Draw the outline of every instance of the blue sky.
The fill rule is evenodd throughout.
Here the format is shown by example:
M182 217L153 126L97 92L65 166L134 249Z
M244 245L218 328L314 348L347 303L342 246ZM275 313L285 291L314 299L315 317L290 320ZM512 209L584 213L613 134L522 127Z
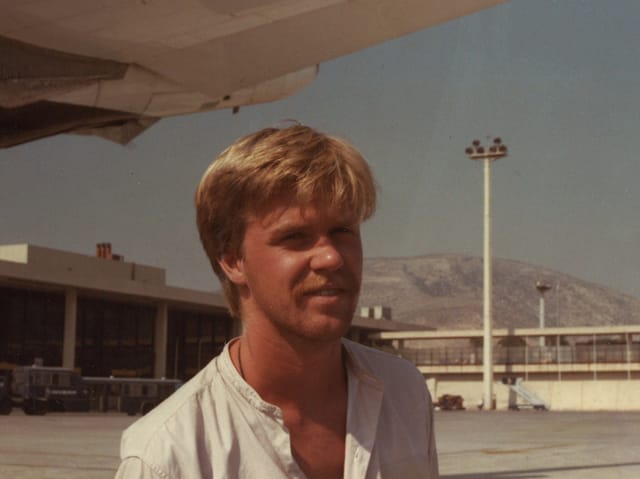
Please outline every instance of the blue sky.
M640 175L640 96L636 91L640 82L640 28L640 2L629 0L602 1L592 0L519 0L320 65L319 79L298 94L276 103L244 108L236 116L225 110L162 120L125 148L96 138L62 136L0 151L0 244L25 242L92 255L97 242L109 241L127 260L166 267L169 284L207 290L218 287L199 243L194 225L193 190L206 166L229 142L246 133L291 117L354 142L370 161L381 187L379 213L363 228L366 257L393 257L445 253L482 254L482 167L466 158L463 150L473 140L501 136L510 148L510 156L492 165L494 255L544 266L640 297L640 224L638 179Z

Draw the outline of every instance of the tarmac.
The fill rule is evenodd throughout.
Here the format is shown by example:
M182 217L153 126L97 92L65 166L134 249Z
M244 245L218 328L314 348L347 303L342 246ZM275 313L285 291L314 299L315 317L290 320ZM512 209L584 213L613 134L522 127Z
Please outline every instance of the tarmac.
M542 478L565 479L640 479L640 412L556 412L527 410L523 411L436 411L436 433L441 477L449 479L527 479Z
M573 479L640 479L640 412L600 412L596 413L524 411L436 411L435 418L441 478L446 479L532 479L536 478ZM18 409L8 416L0 416L0 479L98 479L113 478L118 464L118 449L121 432L135 419L120 413L51 413L44 416L26 416Z

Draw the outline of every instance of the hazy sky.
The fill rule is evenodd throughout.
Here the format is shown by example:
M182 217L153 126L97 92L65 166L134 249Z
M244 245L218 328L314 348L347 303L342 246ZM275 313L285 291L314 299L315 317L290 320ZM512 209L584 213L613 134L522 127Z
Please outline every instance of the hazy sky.
M94 255L95 243L108 241L126 260L166 267L169 284L200 289L218 288L198 240L194 223L193 190L206 166L224 147L243 134L290 118L351 140L369 159L382 189L378 214L363 228L366 257L460 253L482 256L482 167L466 158L464 148L473 140L500 135L509 146L510 155L492 166L494 256L538 264L640 297L640 193L637 184L640 174L640 27L640 2L633 0L536 0L519 0L321 65L318 79L300 93L276 103L242 108L237 116L223 110L162 120L125 148L100 139L64 135L0 151L0 244L27 243Z

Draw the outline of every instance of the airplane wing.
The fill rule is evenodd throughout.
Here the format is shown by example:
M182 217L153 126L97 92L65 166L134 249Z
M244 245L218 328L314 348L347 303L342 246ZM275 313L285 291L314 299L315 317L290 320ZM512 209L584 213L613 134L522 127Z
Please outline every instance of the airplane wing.
M0 147L4 148L61 133L93 134L124 144L163 117L224 108L232 108L276 100L289 95L304 87L316 77L320 63L357 50L502 3L507 0L102 0L0 0Z

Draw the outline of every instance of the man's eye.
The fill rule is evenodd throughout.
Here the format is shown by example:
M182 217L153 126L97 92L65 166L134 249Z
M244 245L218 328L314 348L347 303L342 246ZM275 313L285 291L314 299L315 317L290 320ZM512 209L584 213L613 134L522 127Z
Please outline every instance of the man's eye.
M300 232L292 232L285 234L282 238L282 240L287 241L291 241L300 240L304 238L304 234Z
M356 232L354 228L346 226L344 226L342 227L337 228L333 231L336 233L343 234L352 234Z

